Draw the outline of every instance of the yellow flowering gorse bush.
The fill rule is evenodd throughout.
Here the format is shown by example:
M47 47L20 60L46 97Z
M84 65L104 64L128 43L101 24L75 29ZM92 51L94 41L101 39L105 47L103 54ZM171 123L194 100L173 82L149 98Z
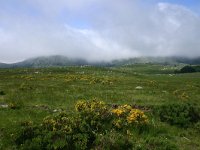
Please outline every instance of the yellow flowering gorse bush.
M148 121L147 117L142 110L137 109L133 109L130 105L121 105L114 109L111 105L107 105L102 101L95 101L97 100L89 101L81 101L76 102L75 108L76 112L72 114L73 113L61 112L53 116L49 116L45 117L40 125L35 125L30 122L25 122L20 132L16 137L16 141L20 146L25 147L30 145L30 142L33 146L37 145L42 149L49 149L49 145L53 149L90 149L91 143L95 144L97 142L98 144L99 137L100 135L104 136L110 132L110 131L122 133L126 135L131 136L131 129L143 129L144 125L146 125Z
M148 118L144 113L143 111L139 109L135 109L133 108L129 105L121 105L116 108L111 110L112 114L116 116L116 119L114 119L113 123L115 127L120 128L125 127L123 126L128 126L132 124L132 125L134 124L139 125L137 124L142 125L146 125L148 122Z
M114 109L113 108L112 113L118 115L116 116L120 116L124 114L126 112L122 109Z
M148 124L148 118L142 110L133 108L129 105L121 105L116 108L112 108L107 105L102 101L95 101L97 100L90 101L86 101L80 100L82 101L78 101L75 105L75 110L79 113L80 117L81 117L85 118L86 122L93 126L94 124L98 129L101 125L111 122L114 127L118 129L126 128L127 127L137 125L144 125ZM46 117L43 121L43 125L44 125L49 129L54 131L59 129L62 128L67 132L71 132L71 128L68 124L65 128L61 127L62 125L68 123L66 122L70 122L68 118L65 115L59 119L52 118Z
M146 115L145 116L144 112L138 109L132 109L127 117L127 118L128 123L130 123L144 124L148 123L148 119Z
M78 112L83 111L88 111L93 112L99 110L105 110L106 108L106 106L104 102L102 101L98 101L94 100L90 102L88 101L78 101L75 106L76 111L80 111Z

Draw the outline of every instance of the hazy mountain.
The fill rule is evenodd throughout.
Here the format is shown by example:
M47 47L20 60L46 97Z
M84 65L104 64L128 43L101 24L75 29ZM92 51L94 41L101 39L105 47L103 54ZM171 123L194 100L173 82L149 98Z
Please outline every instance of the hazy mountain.
M60 56L56 55L56 56L40 57L28 59L24 61L17 63L13 64L13 67L42 67L60 66L69 66L78 65L87 64L87 62L83 60L79 59L69 59L69 58L64 56Z
M4 63L0 63L0 68L9 68L11 66L8 64Z
M67 57L63 56L55 55L57 56L51 56L39 57L28 59L24 61L16 63L10 64L0 63L0 68L19 68L24 67L28 68L31 67L35 68L46 67L67 66L77 66L84 65L103 66L114 66L129 65L137 63L149 63L168 64L175 64L179 63L190 64L200 64L200 57L192 59L191 58L175 57L142 57L126 59L116 60L109 62L94 62L92 63L82 59L71 59Z
M35 68L46 67L67 66L84 65L88 64L85 60L79 59L69 59L69 58L64 56L60 56L56 55L57 56L45 56L33 58L28 59L21 62L14 63L12 64L8 64L2 63L0 64L0 68L28 68L30 67Z
M177 63L182 63L194 65L199 65L200 63L200 57L194 58L193 59L191 58L178 57L174 57L174 61L175 59Z
M180 64L178 63L189 64L196 65L200 64L200 57L195 58L191 58L177 57L139 57L137 58L133 58L120 60L116 60L111 63L114 65L129 65L137 63L147 63L164 64Z

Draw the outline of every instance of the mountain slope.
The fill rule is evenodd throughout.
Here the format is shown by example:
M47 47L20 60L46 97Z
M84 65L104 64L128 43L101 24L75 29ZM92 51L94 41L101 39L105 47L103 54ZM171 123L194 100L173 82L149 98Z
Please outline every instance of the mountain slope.
M186 64L199 65L200 63L200 57L194 58L174 57L144 57L132 58L128 59L114 60L110 62L87 62L86 60L80 59L71 59L65 56L55 55L57 56L47 56L39 57L28 59L24 61L16 63L10 64L0 63L0 68L30 68L28 67L34 68L49 67L68 66L78 66L83 65L102 66L114 66L129 65L137 63L148 63L167 64L176 64L181 63Z
M10 66L10 64L2 63L0 63L0 68L9 68Z
M14 68L23 67L31 67L36 68L45 67L62 66L71 66L78 65L87 64L87 62L83 60L79 59L69 59L69 58L64 56L60 56L56 55L57 56L40 57L39 57L28 59L24 61L16 63L10 65L10 67Z

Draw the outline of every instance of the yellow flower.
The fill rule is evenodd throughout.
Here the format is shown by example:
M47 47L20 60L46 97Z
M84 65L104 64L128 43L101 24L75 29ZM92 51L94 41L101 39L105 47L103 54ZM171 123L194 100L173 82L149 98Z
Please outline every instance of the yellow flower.
M78 101L75 106L76 111L80 111L85 109L87 107L87 103L84 101Z
M87 111L91 112L101 109L102 110L106 109L106 106L104 102L102 101L97 101L95 100L91 102L83 101L79 101L76 103L75 108L77 111Z
M122 114L126 112L122 109L118 108L119 109L113 109L112 112L113 113L117 115L118 116L122 115Z
M127 119L128 123L131 123L144 124L148 123L148 119L146 115L145 116L144 112L138 109L132 109L129 115L128 117L127 115Z

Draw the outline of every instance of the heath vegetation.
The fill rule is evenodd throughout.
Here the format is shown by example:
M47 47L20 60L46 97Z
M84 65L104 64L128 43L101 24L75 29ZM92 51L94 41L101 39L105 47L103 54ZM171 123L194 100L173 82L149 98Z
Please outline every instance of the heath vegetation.
M98 67L86 66L74 67L38 68L0 69L0 149L56 149L60 150L65 149L114 149L161 150L182 149L180 150L199 149L200 131L200 75L198 72L182 74L174 74L175 70L182 68L182 66L161 65L147 64L137 64L114 67Z

